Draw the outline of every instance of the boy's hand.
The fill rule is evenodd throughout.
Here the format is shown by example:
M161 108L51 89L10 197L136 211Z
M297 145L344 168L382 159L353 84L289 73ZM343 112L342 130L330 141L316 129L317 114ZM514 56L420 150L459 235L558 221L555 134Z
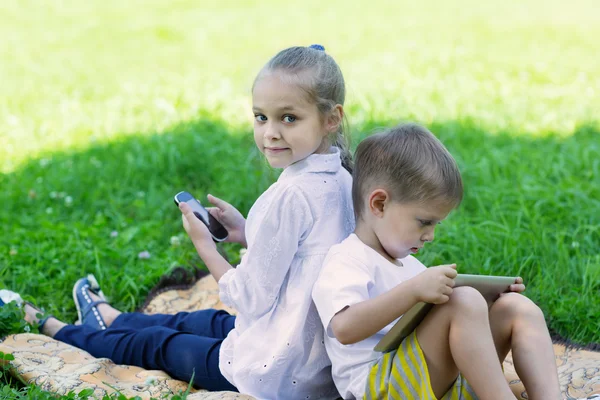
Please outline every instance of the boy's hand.
M245 225L246 221L242 214L233 206L227 202L210 194L207 197L208 201L216 207L207 208L207 209L213 217L219 221L228 232L228 237L226 242L240 243L243 247L247 247L245 235Z
M493 298L486 298L489 307L491 307L497 299L508 293L521 293L525 291L525 285L523 284L523 280L520 276L515 279L515 283L510 285L507 291L498 295Z
M182 220L184 228L197 249L207 247L217 248L207 227L201 220L197 218L192 209L186 202L180 202L179 207L182 213Z
M511 292L520 293L524 292L526 288L524 284L523 285L523 280L521 277L517 277L514 284L510 285L509 290L506 292Z
M413 290L418 301L436 304L442 304L447 302L453 290L455 284L454 279L457 277L456 264L446 265L431 267L411 279L414 283Z

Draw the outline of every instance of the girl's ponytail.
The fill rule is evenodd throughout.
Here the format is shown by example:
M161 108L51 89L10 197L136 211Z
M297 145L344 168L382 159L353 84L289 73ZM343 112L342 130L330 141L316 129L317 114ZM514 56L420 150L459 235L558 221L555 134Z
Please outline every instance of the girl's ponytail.
M342 165L351 175L353 171L353 160L352 155L350 151L349 135L349 131L347 122L345 117L345 115L338 131L335 133L335 137L333 141L333 145L338 148L339 148Z

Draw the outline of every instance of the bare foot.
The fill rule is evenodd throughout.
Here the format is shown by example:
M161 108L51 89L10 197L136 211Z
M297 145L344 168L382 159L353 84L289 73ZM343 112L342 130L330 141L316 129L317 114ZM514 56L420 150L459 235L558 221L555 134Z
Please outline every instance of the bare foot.
M67 324L59 320L54 317L49 317L46 321L42 328L40 332L48 336L53 337L55 336L57 332L67 325ZM34 307L28 303L25 303L24 307L25 315L25 320L31 324L35 324L39 323L39 319L38 315L43 313L41 310Z

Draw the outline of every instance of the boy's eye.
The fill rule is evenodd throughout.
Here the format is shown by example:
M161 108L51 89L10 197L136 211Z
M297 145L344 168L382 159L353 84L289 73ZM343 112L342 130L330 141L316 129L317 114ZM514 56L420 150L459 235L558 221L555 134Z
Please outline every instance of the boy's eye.
M440 222L435 222L431 220L418 220L422 227L423 226L431 226L436 225L436 226L441 224L441 220Z
M259 122L265 122L267 120L266 116L265 116L261 114L255 114L255 120Z
M286 123L292 123L296 121L296 117L291 115L286 115L283 117L283 121Z

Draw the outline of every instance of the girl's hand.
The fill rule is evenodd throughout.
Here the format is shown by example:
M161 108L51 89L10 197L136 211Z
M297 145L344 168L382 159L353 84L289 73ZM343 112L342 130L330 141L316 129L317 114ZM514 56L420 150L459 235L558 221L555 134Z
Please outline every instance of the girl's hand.
M452 294L455 283L454 280L457 277L456 264L446 265L431 267L411 279L414 283L413 290L418 301L436 304L442 304L447 302Z
M236 208L227 202L210 194L207 197L209 202L215 206L208 209L212 216L223 225L228 232L228 237L226 242L240 243L243 247L247 247L247 244L245 234L245 226L246 220Z
M206 247L213 248L217 248L207 227L201 220L197 218L192 209L186 202L180 202L179 207L182 213L182 220L184 228L196 248L199 250Z

